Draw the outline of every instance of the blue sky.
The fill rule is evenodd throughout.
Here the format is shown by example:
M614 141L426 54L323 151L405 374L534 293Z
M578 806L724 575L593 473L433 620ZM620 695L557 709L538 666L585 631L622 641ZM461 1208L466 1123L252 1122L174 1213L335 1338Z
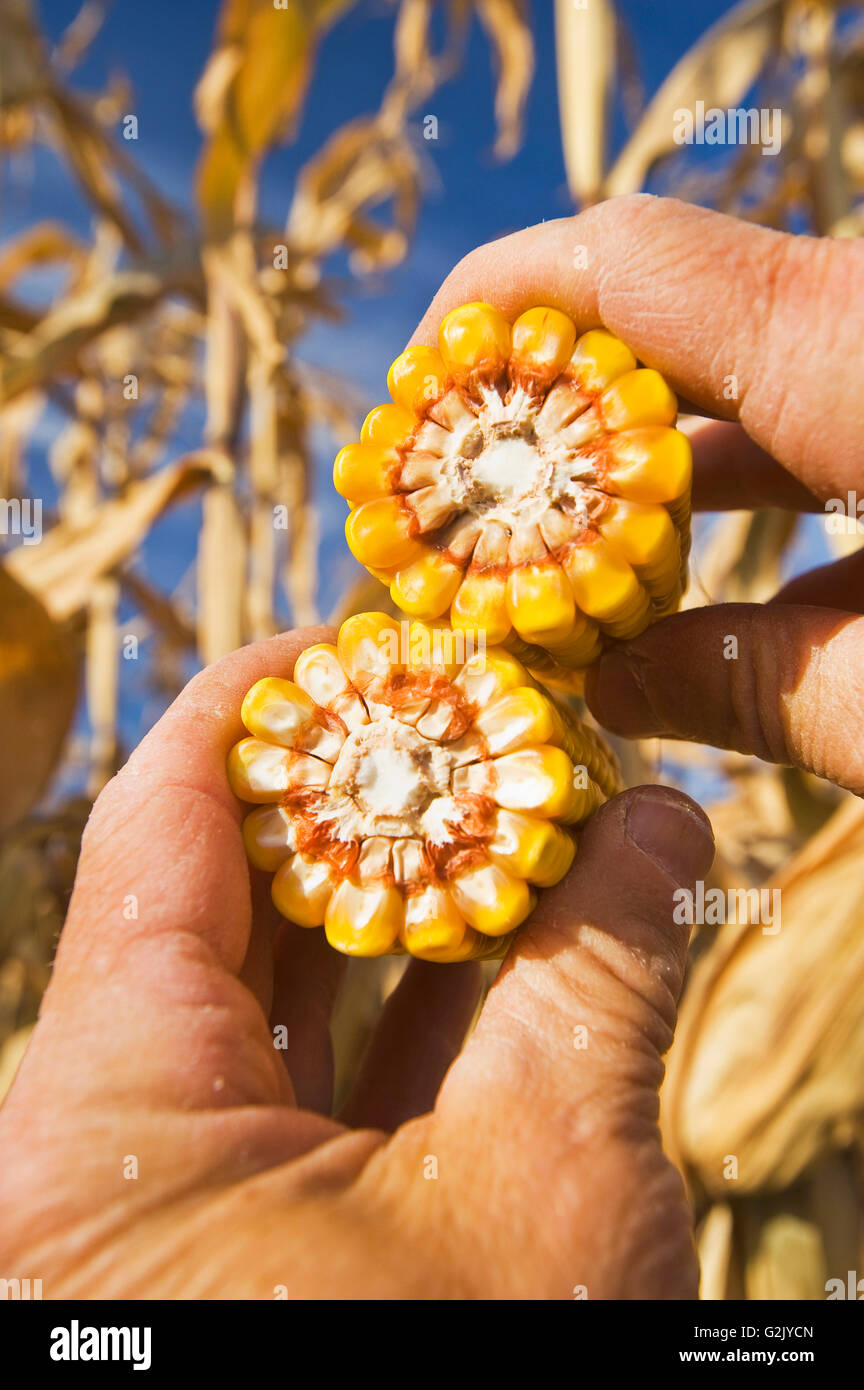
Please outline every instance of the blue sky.
M345 283L345 323L316 327L300 347L307 361L346 374L369 404L382 397L387 366L402 347L448 269L469 249L521 226L565 214L573 208L566 187L558 121L552 0L533 0L537 66L527 112L524 144L515 158L501 165L494 161L493 79L489 44L475 21L462 73L427 103L439 120L439 141L427 144L430 175L415 240L407 260L395 270L364 285ZM200 145L190 95L211 48L218 5L215 0L115 0L104 28L74 78L76 87L101 89L112 72L121 71L131 80L140 138L130 150L168 198L191 211L191 178ZM296 143L267 161L262 184L261 213L278 225L284 220L297 168L346 120L374 110L392 71L393 7L385 0L362 0L325 37ZM714 0L621 0L620 8L632 31L648 96L654 92L676 61L730 5ZM0 233L4 236L39 217L61 216L86 233L88 215L51 156L39 154L29 171L5 187ZM320 603L325 612L352 571L342 535L343 506L332 495L329 478L332 444L321 440L316 463L324 515L321 568L326 577ZM186 506L158 527L145 559L165 588L175 584L191 562L195 520ZM79 0L41 0L40 11L46 32L56 37L79 10ZM195 445L199 421L189 418L182 444ZM345 270L337 258L329 269L337 275Z
M490 157L494 138L493 87L489 45L475 21L463 73L431 99L429 107L439 117L439 141L425 146L430 156L430 182L413 251L404 265L389 275L375 316L378 324L392 325L397 345L404 341L446 272L468 249L522 225L565 214L572 207L566 187L558 123L552 0L534 0L532 9L537 48L537 70L529 102L523 148L513 160L499 166ZM132 81L140 134L133 153L170 198L189 207L190 175L200 144L189 95L210 51L218 6L214 0L150 0L145 6L129 0L116 0L89 57L75 75L80 85L97 87L111 70L123 70ZM362 0L325 37L296 144L276 154L268 163L263 186L262 211L277 222L285 212L296 168L344 121L373 110L392 71L393 7L388 0ZM647 91L652 94L675 62L730 5L717 0L622 0L619 5L635 38ZM41 11L47 31L57 35L77 11L79 0L41 0ZM56 195L56 186L43 187L39 201Z

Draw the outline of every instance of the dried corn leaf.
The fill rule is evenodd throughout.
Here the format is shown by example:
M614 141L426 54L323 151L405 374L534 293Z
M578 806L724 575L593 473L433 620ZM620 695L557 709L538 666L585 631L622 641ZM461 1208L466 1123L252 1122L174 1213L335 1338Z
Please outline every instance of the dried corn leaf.
M534 72L534 48L532 32L524 0L477 0L478 15L493 45L497 67L497 82L495 100L497 134L494 151L498 158L505 159L513 156L520 143L525 107Z
M700 607L706 597L712 602L764 602L770 598L782 582L784 556L798 529L800 517L792 511L768 508L752 512L728 512L719 517L699 549L698 558L693 564L696 581L685 596L681 606L685 609Z
M0 250L0 289L7 289L17 277L38 267L55 262L67 262L79 266L84 259L85 247L62 224L50 221L36 224L19 235L8 240Z
M204 501L204 518L199 540L198 569L198 646L202 661L207 664L242 645L244 638L244 599L246 576L246 529L239 505L230 485L224 484L209 489Z
M642 187L656 161L678 147L674 140L675 112L682 108L692 109L698 99L708 107L727 109L735 106L757 79L772 55L780 46L785 0L744 0L725 15L677 64L650 104L641 122L617 159L603 185L603 197L610 197L637 191Z
M404 254L407 238L413 230L419 196L420 167L416 154L408 138L380 117L354 121L341 128L312 160L308 161L298 175L286 229L288 241L298 255L319 258L346 244L353 249L352 267L360 272L392 264ZM363 214L391 201L396 228L377 227Z
M18 1029L5 1040L0 1047L0 1105L8 1092L26 1050L33 1028L33 1024Z
M88 716L91 730L90 747L90 771L88 792L94 799L116 769L117 742L119 637L117 617L120 588L116 578L105 576L96 581L92 587L87 616L85 684Z
M787 1190L737 1198L722 1209L731 1217L731 1257L728 1262L724 1287L719 1266L715 1282L703 1267L702 1295L729 1299L823 1301L840 1287L842 1298L848 1297L850 1271L861 1269L864 1250L864 1198L861 1186L861 1150L853 1146L827 1153L806 1176ZM701 1229L705 1234L716 1219L717 1207L712 1208ZM700 1259L711 1254L710 1243L699 1237Z
M5 0L0 9L0 105L5 108L38 96L43 92L47 67L47 50L37 25L33 0Z
M19 397L0 411L0 497L8 500L20 494L23 484L23 452L26 439L35 426L44 406L44 399L40 393L33 392Z
M53 59L55 65L68 70L77 65L84 57L100 30L106 15L108 0L85 0L77 14L64 30L54 50Z
M10 574L8 567L0 567L0 832L25 815L40 797L55 769L76 706L78 687L78 660L74 644L39 601Z
M0 363L0 401L4 402L24 392L44 385L59 374L74 368L79 351L115 324L131 322L150 311L172 287L172 282L153 272L137 270L120 272L85 290L64 300L46 314L31 331L11 348Z
M277 9L271 0L225 0L221 10L217 44L198 86L195 101L199 123L209 136L198 174L198 195L211 235L223 236L233 228L245 177L267 150L290 132L298 116L311 74L314 44L324 26L346 6L345 0L285 0Z
M132 556L158 517L169 506L211 481L221 462L202 450L130 486L121 498L104 503L88 523L80 528L62 522L47 532L38 546L21 545L6 556L6 571L41 600L55 620L69 617L87 605L95 581Z
M571 0L556 0L555 17L559 109L568 185L575 200L583 204L596 200L605 171L609 103L616 70L616 16L611 0L595 0L583 7L574 5Z
M732 1208L728 1203L718 1202L711 1207L697 1230L696 1240L700 1269L700 1285L699 1296L702 1301L720 1301L729 1296L728 1292L733 1254L734 1217Z
M859 1005L864 987L864 874L864 805L851 797L798 855L765 886L780 892L781 928L776 934L758 925L718 925L714 945L695 965L685 996L663 1095L664 1126L669 1149L708 1192L719 1196L784 1188L837 1143L845 1143L864 1112L864 1016ZM729 1159L737 1165L736 1176L730 1177Z
M743 1240L747 1247L745 1285L747 1298L756 1301L815 1301L824 1299L827 1274L819 1229L803 1215L790 1210L780 1210L765 1218L753 1204L747 1207L743 1216L745 1231Z

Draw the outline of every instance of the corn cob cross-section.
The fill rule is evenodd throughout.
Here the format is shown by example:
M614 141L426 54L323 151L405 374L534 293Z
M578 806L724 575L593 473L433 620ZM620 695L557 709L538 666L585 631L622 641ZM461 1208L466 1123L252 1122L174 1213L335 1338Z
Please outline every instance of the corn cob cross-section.
M273 874L272 897L283 916L305 927L324 926L330 944L346 954L366 956L403 952L442 962L502 954L509 935L534 905L535 889L556 883L568 869L576 850L573 832L620 784L617 764L601 739L539 687L516 658L502 649L472 649L464 634L439 623L398 622L381 613L365 613L344 622L335 645L312 645L297 660L293 681L269 677L257 682L246 695L241 714L249 734L231 750L228 777L238 798L258 805L244 820L244 841L252 864Z
M429 620L447 616L456 629L484 629L490 644L504 644L544 678L590 665L608 641L635 636L653 620L676 609L684 587L689 539L691 456L688 439L674 427L678 402L658 372L638 366L631 349L604 329L592 329L579 336L569 316L553 308L532 307L511 323L488 303L469 303L454 310L442 321L438 349L413 346L394 361L387 379L393 402L373 408L363 425L360 442L343 447L336 459L333 482L352 508L345 530L353 555L389 586L395 606L411 616Z

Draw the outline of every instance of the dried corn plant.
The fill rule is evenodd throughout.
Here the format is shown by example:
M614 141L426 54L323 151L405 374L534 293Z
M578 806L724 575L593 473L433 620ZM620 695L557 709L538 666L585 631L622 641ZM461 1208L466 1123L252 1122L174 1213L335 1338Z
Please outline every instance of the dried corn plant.
M327 258L342 251L357 276L394 266L406 253L422 191L422 166L410 119L459 66L472 13L486 29L498 62L498 154L515 149L532 69L532 35L522 0L401 0L396 17L394 74L377 111L342 128L300 169L280 227L266 225L258 210L268 152L297 132L319 42L352 0L223 0L215 46L193 97L203 143L196 179L197 217L170 208L128 156L115 131L133 101L123 81L84 96L69 77L98 31L102 5L90 0L53 49L41 34L34 0L5 0L0 12L0 132L5 178L37 143L55 151L93 213L93 238L84 242L60 221L36 224L0 245L0 496L25 508L33 443L51 424L50 466L56 494L41 543L5 549L0 576L0 906L0 1095L18 1062L44 987L89 802L124 754L118 734L120 638L147 642L146 685L159 702L171 697L198 661L317 614L316 533L310 431L321 422L349 438L345 388L304 366L298 351L308 327L339 312ZM625 750L628 780L720 773L727 793L710 810L719 844L713 886L783 891L783 930L774 936L751 926L700 929L663 1099L665 1138L687 1178L697 1216L704 1298L824 1298L826 1282L864 1259L862 1171L860 876L864 839L859 803L809 776L702 749L645 744ZM856 236L864 218L864 5L814 0L750 0L733 7L673 69L646 110L624 2L556 0L557 54L565 168L577 204L649 186L777 227ZM698 537L690 603L762 599L774 588L797 528L789 514L728 515ZM674 113L698 104L782 110L782 150L768 161L751 145L698 153L676 144ZM138 556L166 509L190 497L201 500L202 526L185 577L171 593L157 587ZM400 967L388 960L352 969L335 1019L341 1086ZM341 598L337 614L386 605L378 582L364 577ZM177 448L181 422L200 403L206 423L194 448ZM49 272L58 290L47 307L26 297L31 272ZM618 103L630 134L613 158L610 132ZM434 12L446 13L447 41L433 48ZM291 528L273 525L280 507Z
M864 1260L864 1096L860 1087L864 985L861 948L863 839L860 801L806 774L696 747L649 743L628 750L625 769L631 781L686 774L721 776L727 795L709 807L719 848L709 886L733 892L782 892L782 932L764 933L759 925L704 926L698 932L663 1099L665 1141L685 1173L697 1213L703 1298L825 1298L828 1279L845 1279ZM732 7L674 67L647 108L634 114L635 77L623 3L595 0L583 9L557 0L556 16L562 132L570 190L578 204L644 189L671 194L778 229L847 236L864 232L864 5L821 0L747 0ZM762 601L777 589L801 523L790 512L729 513L698 532L688 606L730 601ZM758 142L695 150L675 140L680 112L777 111L781 138L775 157L763 159ZM629 139L613 158L609 138L616 103L630 123ZM858 547L860 535L828 536L828 548L839 554Z
M338 317L338 287L327 266L334 253L345 253L356 277L393 267L406 255L423 189L423 165L412 119L441 83L457 75L470 22L476 16L489 39L497 65L496 115L500 156L515 149L532 71L532 37L519 0L406 0L394 5L394 72L377 111L337 130L300 168L280 225L269 225L258 209L268 154L297 135L320 41L354 5L346 0L222 0L213 50L191 98L203 139L198 168L188 170L197 209L187 214L169 205L138 168L118 130L135 106L130 88L118 78L96 95L79 90L72 75L99 31L104 6L89 0L56 44L48 44L34 0L4 0L0 10L0 178L8 187L37 146L52 150L90 212L94 235L83 241L60 219L35 223L0 244L0 497L21 544L6 543L0 553L0 1041L0 1080L8 1081L37 1009L74 872L78 841L90 801L125 757L118 722L136 664L121 660L121 647L146 643L135 695L161 708L196 668L245 642L318 617L317 531L310 432L321 424L347 439L355 426L347 386L303 364L298 348L313 323ZM181 583L165 592L141 558L142 548L168 509L189 498L200 502L202 521ZM34 500L30 468L47 434L52 501ZM183 441L203 413L204 427L191 450ZM33 282L57 287L47 305ZM349 1003L345 1037L358 1026ZM440 12L445 32L443 47L435 47Z

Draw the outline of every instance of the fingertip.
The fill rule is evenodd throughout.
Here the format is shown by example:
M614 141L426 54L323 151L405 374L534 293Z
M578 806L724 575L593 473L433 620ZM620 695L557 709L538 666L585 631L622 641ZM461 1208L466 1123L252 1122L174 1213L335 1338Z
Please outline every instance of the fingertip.
M625 833L631 844L681 884L704 878L712 866L715 850L713 830L706 814L693 799L682 792L661 785L642 785L628 790L619 797Z
M589 710L599 723L612 732L624 737L643 737L663 733L662 724L649 698L644 664L631 644L627 643L608 650L588 672L586 679L585 696Z

